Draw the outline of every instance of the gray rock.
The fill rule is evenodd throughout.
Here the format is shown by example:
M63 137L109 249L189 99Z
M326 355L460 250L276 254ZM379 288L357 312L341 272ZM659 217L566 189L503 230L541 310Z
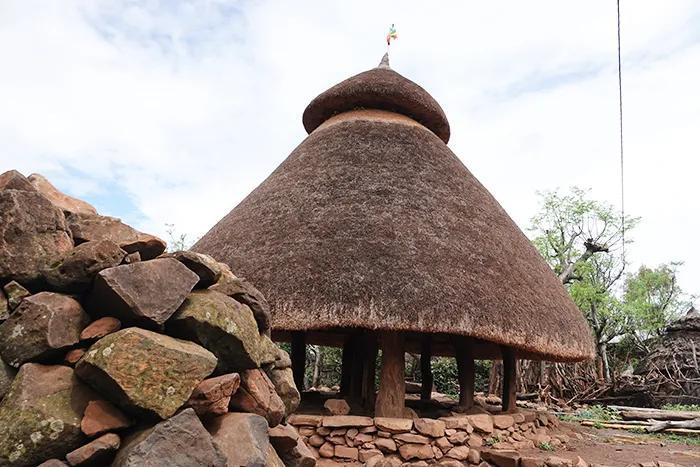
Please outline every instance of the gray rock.
M215 354L219 360L218 369L219 373L235 372L259 367L265 356L265 349L251 310L246 306L223 294L209 290L193 291L167 324L167 329L173 334L199 343Z
M243 304L247 305L252 310L259 329L259 333L269 335L271 323L270 308L268 303L263 294L244 278L239 278L232 274L229 269L223 269L220 277L217 283L209 288L210 289L231 297Z
M186 409L169 419L159 423L153 427L135 434L125 440L113 463L112 467L219 467L227 467L226 459L203 426L192 409Z
M34 466L50 458L62 458L69 452L83 445L87 440L80 430L80 423L83 412L89 400L97 397L76 378L72 369L64 366L48 366L37 364L25 364L20 369L8 393L0 404L0 465L25 466Z
M77 301L69 296L48 292L42 292L23 299L21 304L10 317L0 325L0 354L5 362L16 368L27 361L44 361L58 356L62 351L79 342L81 330L89 323L89 318Z
M26 287L41 284L41 271L62 257L65 253L74 247L63 213L39 193L9 189L0 191L0 284L15 280Z
M212 436L216 444L225 456L229 466L262 467L266 465L267 454L270 444L268 436L268 426L266 420L261 416L245 413L229 413L213 419L207 424L207 429Z
M195 387L210 374L216 366L216 359L213 354L196 344L138 328L127 328L108 335L93 344L76 366L76 372L80 378L96 389L110 401L128 411L154 413L163 418L170 417L187 402Z
M120 265L126 254L116 243L108 240L97 240L80 244L68 253L59 261L44 271L46 281L51 289L63 292L74 293L83 292L90 288L96 274L105 269Z
M91 313L100 314L106 311L127 323L134 323L151 327L157 327L163 324L180 306L199 279L197 275L192 272L180 262L171 258L164 258L118 266L100 271L95 279L93 288L87 297L86 306Z
M206 288L216 283L219 279L221 275L221 269L218 262L208 255L198 253L190 251L177 251L169 255L181 262L192 271L197 274L200 280L194 288Z
M16 374L16 370L7 364L0 358L0 400L2 400L8 391Z
M0 323L9 318L10 314L10 310L8 302L6 297L3 291L1 289L0 292Z
M86 214L70 214L67 218L68 225L77 244L89 241L102 240L109 240L117 244L128 253L139 252L141 259L146 260L155 258L165 251L166 243L162 240L154 236L140 232L112 217Z

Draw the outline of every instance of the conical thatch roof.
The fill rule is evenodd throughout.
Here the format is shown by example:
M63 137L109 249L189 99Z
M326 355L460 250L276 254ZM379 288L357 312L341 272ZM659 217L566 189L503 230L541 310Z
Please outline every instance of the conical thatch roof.
M204 236L192 249L213 255L259 286L273 306L273 331L314 330L333 331L356 328L471 336L483 345L482 357L500 355L496 344L515 347L520 356L565 361L585 359L592 355L592 341L584 318L546 263L494 198L446 146L450 127L441 108L424 89L384 65L354 76L323 93L310 103L303 115L309 135L269 177Z

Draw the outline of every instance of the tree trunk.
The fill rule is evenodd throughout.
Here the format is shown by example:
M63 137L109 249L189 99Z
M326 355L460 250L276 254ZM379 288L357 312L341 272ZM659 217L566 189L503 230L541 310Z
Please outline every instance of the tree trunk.
M315 355L311 387L317 388L320 384L320 378L323 356L323 351L321 346L314 346L315 351Z
M503 366L501 360L492 361L492 364L489 376L489 384L488 393L496 395L500 393L502 378L502 368Z
M291 353L291 357L294 381L300 393L304 388L305 369L306 361L306 355L305 336L303 332L292 332Z
M601 357L603 372L604 382L610 382L611 378L607 349L607 343L601 343Z
M404 336L396 332L385 332L380 337L380 344L382 352L382 363L380 377L379 391L377 395L375 407L375 416L380 417L385 417L402 418L404 415L405 393L405 374Z
M458 373L458 380L460 388L459 405L461 408L468 409L474 407L475 364L471 347L469 342L463 337L459 337L455 339L455 350Z
M502 347L503 365L503 379L502 412L513 412L517 411L516 400L516 389L517 369L514 351L508 347Z
M431 400L433 384L433 376L431 364L432 352L432 339L429 335L424 337L422 343L420 363L421 363L421 400L427 401Z

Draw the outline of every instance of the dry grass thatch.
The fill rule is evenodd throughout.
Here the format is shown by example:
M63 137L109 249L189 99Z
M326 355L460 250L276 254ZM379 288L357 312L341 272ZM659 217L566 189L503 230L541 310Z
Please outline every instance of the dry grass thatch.
M253 282L265 293L273 309L273 330L296 330L358 328L463 335L513 347L531 358L573 361L592 357L592 342L587 324L561 284L532 245L499 204L444 143L450 131L441 109L426 92L415 99L429 102L422 107L410 103L416 86L393 71L389 79L383 69L368 71L374 77L359 87L341 83L313 101L305 113L305 123L312 133L261 185L219 222L192 249L213 255ZM373 100L364 100L360 90L388 89L397 86L410 91L384 92L376 107L402 112L405 116L376 111L346 112L320 124L332 114L373 105ZM344 102L342 89L356 88Z

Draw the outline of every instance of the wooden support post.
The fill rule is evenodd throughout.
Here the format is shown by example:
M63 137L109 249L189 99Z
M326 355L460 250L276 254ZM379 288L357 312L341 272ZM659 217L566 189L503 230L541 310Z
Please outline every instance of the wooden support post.
M464 337L455 337L455 353L458 371L458 380L460 388L459 405L461 408L468 409L472 408L474 404L475 370L475 365L471 343Z
M404 416L405 394L405 369L404 336L396 332L384 332L380 337L380 344L382 352L382 363L380 377L379 391L377 395L375 407L375 417L387 417L400 418Z
M503 367L503 383L502 406L502 412L517 412L516 399L517 370L515 354L512 348L506 347L502 347Z
M429 335L423 336L420 361L421 365L421 400L427 401L431 400L433 384L433 376L431 364L432 350L432 337Z
M354 343L353 348L351 370L350 390L347 397L354 402L361 403L363 386L363 373L366 362L366 349L364 343L363 335L357 334L352 337Z
M363 369L361 399L362 406L370 412L375 403L376 396L375 387L376 359L378 352L378 346L376 336L373 334L368 332L364 337L365 357L365 363Z
M303 332L297 332L292 332L291 351L291 357L294 381L297 387L300 392L304 390L304 382L306 359L306 353L305 336Z

